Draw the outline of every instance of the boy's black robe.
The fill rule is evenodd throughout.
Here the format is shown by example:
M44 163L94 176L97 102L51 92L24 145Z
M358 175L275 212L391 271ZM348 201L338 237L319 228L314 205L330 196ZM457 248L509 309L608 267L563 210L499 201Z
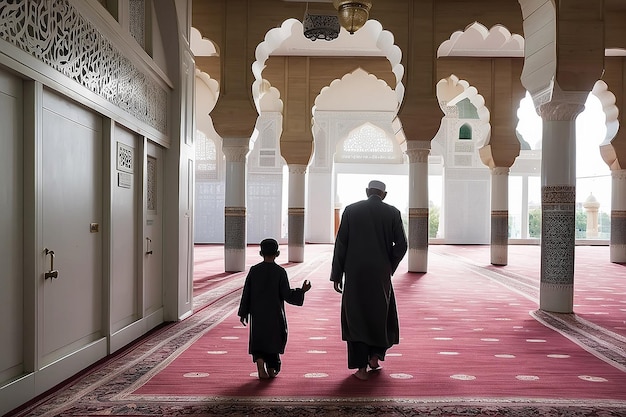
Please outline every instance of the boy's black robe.
M285 269L273 262L262 262L251 267L246 279L238 312L239 317L249 317L250 334L249 341L249 354L259 353L280 354L284 353L287 340L287 322L284 307L284 302L300 306L304 303L304 293L301 288L291 289Z

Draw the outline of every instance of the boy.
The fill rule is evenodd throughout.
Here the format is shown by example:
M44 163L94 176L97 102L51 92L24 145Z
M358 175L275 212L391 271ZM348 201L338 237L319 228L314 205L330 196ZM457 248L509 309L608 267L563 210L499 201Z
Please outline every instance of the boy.
M238 313L241 322L245 327L250 316L249 352L257 366L259 379L275 378L279 372L281 367L280 354L284 353L287 340L287 324L284 306L284 302L299 306L303 305L304 295L311 287L310 281L305 280L301 288L291 289L285 269L274 262L279 253L278 243L275 239L264 239L260 244L260 251L263 261L251 267L246 278Z

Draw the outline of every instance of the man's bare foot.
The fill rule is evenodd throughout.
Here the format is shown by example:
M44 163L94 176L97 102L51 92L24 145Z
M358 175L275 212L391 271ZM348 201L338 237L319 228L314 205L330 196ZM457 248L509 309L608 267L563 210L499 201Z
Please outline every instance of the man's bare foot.
M382 367L379 363L379 359L378 356L372 356L369 360L368 365L369 363L369 367L373 370L378 370L382 369Z
M263 359L257 359L256 362L259 379L268 379L269 377L268 373L265 368L265 364Z
M352 375L355 377L360 380L364 380L362 381L368 380L369 377L367 373L367 369L365 366L364 368L360 368Z

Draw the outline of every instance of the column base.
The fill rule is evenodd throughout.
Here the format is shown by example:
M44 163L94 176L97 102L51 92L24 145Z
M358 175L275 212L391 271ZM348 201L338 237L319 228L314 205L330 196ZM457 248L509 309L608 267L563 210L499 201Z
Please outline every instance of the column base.
M304 246L290 244L288 247L288 261L291 262L300 263L304 262Z
M573 284L551 284L542 282L540 285L540 309L545 311L559 313L573 313L573 304L574 288Z
M427 272L428 258L428 249L408 249L408 272L425 273Z
M622 244L611 244L610 247L610 262L615 263L626 263L626 245Z
M508 245L497 245L491 244L490 248L491 258L491 264L494 265L503 266L508 264Z
M246 253L245 249L225 249L224 252L225 272L240 272L245 271L246 259Z

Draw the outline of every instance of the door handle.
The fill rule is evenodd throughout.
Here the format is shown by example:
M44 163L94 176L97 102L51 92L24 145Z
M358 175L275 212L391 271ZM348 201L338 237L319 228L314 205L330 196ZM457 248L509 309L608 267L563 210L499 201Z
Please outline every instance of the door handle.
M54 258L55 256L54 251L52 251L47 248L45 248L45 254L51 256L51 261L50 270L44 274L44 278L46 279L51 278L49 279L54 279L58 278L58 271L54 269Z
M151 255L153 252L151 248L151 244L152 242L151 238L147 237L146 238L146 255Z

